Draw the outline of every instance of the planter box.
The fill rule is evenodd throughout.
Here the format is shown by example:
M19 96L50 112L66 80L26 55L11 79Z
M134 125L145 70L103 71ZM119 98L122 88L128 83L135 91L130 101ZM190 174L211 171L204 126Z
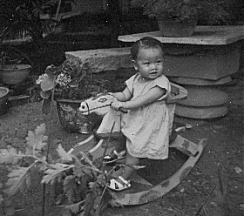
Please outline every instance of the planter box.
M15 64L11 65L5 65L0 71L0 76L3 83L10 85L14 85L22 82L26 79L30 72L31 66L27 64L18 64L14 65Z
M164 37L190 37L193 33L196 27L197 22L184 22L186 23L181 22L177 22L172 20L167 20L159 19L157 20L160 31Z

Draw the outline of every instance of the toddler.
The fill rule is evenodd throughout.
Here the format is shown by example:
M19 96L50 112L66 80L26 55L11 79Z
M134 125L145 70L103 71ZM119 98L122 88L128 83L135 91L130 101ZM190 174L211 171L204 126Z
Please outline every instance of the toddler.
M163 75L164 61L164 52L162 43L156 39L151 37L145 37L135 42L131 49L132 62L137 73L131 77L126 82L126 87L122 92L110 93L114 96L114 100L111 105L113 109L118 110L121 108L128 110L127 114L122 114L121 119L121 130L126 138L126 166L113 174L114 178L110 179L108 186L111 190L120 191L127 189L131 186L129 179L133 172L133 166L138 164L140 158L159 159L166 159L168 156L168 151L170 127L169 109L165 99L169 96L171 89L169 80ZM115 150L116 155L119 155L117 148Z

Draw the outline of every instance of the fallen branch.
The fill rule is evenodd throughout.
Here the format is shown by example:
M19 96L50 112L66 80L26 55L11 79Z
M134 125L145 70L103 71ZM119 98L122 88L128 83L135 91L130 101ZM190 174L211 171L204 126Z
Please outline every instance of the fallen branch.
M204 207L204 206L207 202L213 193L216 187L216 183L213 188L206 198L203 203L200 207L195 215L196 216L200 216L200 213Z

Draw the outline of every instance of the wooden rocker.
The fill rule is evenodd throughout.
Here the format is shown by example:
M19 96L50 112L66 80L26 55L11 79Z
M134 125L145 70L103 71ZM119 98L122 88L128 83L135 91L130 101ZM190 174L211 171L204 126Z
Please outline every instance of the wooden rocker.
M116 203L124 206L129 205L139 205L147 203L152 201L161 197L170 191L174 188L187 176L194 166L199 159L205 146L202 139L198 144L196 144L178 135L174 141L170 144L169 148L175 148L182 152L183 154L188 156L188 158L184 163L172 176L156 185L152 185L152 184L135 173L131 178L131 182L135 182L141 184L143 189L139 191L133 191L133 185L131 189L119 192L115 192L109 191ZM111 117L115 117L107 115L111 102L108 94L100 94L95 97L90 98L82 102L79 109L84 114L89 114L93 112L104 116L101 124L97 131L99 132L102 131L111 131L111 128L100 128L106 126L109 121L111 125ZM100 139L97 143L93 134L85 140L79 143L71 149L70 149L69 153L76 155L80 151L84 151L91 155L94 160L101 158L104 154L105 149L104 147L105 139ZM176 102L185 99L187 96L187 91L182 87L178 85L171 83L172 87L171 95L166 102L170 104L172 126L173 125L174 111ZM114 130L117 131L119 130L119 125L114 125ZM112 152L113 148L109 147L106 153Z

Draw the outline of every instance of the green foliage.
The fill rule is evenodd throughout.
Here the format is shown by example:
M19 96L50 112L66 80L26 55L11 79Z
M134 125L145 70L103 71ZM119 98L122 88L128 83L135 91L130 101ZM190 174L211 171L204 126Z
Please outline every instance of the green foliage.
M210 0L132 0L132 6L137 7L142 7L144 10L144 14L154 17L158 19L172 19L180 22L191 21L197 21L199 18L208 20L208 24L215 24L226 20L229 16L224 6L224 0L218 0L214 1Z
M0 160L0 164L13 164L13 165L18 163L21 158L20 156L16 156L17 154L21 154L20 152L18 153L16 149L9 145L8 145L6 149L0 149L0 156L1 154Z
M46 14L56 8L57 4L58 4L58 0L31 0L33 1L27 0L1 0L0 5L0 30L1 34L0 34L3 38L1 39L10 39L22 37L27 36L31 36L34 45L37 47L41 46L44 38L43 35L44 28L39 14ZM66 1L62 1L63 3ZM75 0L70 0L73 1Z
M82 80L86 77L87 73L87 69L85 64L83 67L80 67L78 63L73 61L67 60L60 65L58 66L51 65L46 68L45 73L40 76L39 77L35 83L40 84L41 90L41 96L43 99L47 99L51 97L51 93L54 89L55 96L65 98L70 98L70 93L72 89L76 89L77 92L81 90ZM85 93L81 91L83 95Z
M48 138L45 134L46 130L46 128L45 124L41 124L41 125L36 127L35 131L29 131L26 139L27 143L26 141L27 146L25 154L35 155L36 156L41 158L45 160L45 158L43 158L43 151L45 147L47 144Z
M80 67L78 63L70 60L65 60L61 65L57 66L51 65L46 68L45 73L40 76L35 82L40 85L41 90L40 95L44 100L43 105L43 113L47 115L50 111L55 94L55 98L78 99L83 97L88 94L88 90L84 91L85 87L84 83L87 82L83 80L86 76L87 73L86 66Z
M9 146L5 149L0 149L0 164L11 164L13 167L12 171L8 175L8 180L6 185L9 187L4 191L8 196L12 196L17 193L19 189L23 188L30 185L31 180L29 175L32 169L38 163L46 164L45 163L46 156L45 158L44 154L45 154L44 148L47 144L47 138L44 134L46 130L45 124L42 124L36 128L35 131L29 131L26 140L26 147L25 152L19 151L13 147ZM23 167L21 162L25 160L32 159L30 165Z
M81 64L75 61L69 60L65 60L61 65L57 66L51 65L47 67L44 74L40 75L38 79L36 80L36 84L40 85L41 90L40 95L43 99L43 114L49 114L52 103L54 99L65 99L80 100L102 92L106 91L106 84L104 80L99 83L97 85L93 79L92 75L89 71L88 63L84 62Z
M84 152L80 152L78 156L75 156L66 152L60 144L57 146L58 159L47 162L46 150L48 143L48 138L45 134L46 132L46 128L45 124L42 124L33 131L29 131L26 140L26 148L23 152L9 146L5 149L0 149L0 164L8 164L10 169L7 182L5 186L4 195L0 194L0 206L6 199L4 206L5 211L14 212L14 207L8 200L18 192L30 187L31 183L31 172L37 169L44 173L40 183L44 184L62 184L62 193L68 202L64 207L69 210L71 215L81 215L85 216L92 215L99 215L100 210L104 193L106 190L106 185L107 173L97 168ZM4 187L1 184L0 187Z
M29 131L28 135L26 139L26 147L25 151L18 150L10 145L8 145L6 149L0 149L0 164L7 165L11 167L10 173L8 175L8 179L5 186L8 187L4 191L5 195L1 195L2 201L2 205L4 206L4 210L7 215L14 215L14 208L11 197L16 194L19 190L23 190L29 187L31 183L31 175L30 175L33 170L37 168L36 164L42 164L44 169L46 166L45 148L47 144L47 136L44 135L46 130L45 124L42 124L36 128L35 131Z
M30 185L30 177L29 172L31 168L31 166L27 167L18 167L17 169L13 169L8 175L8 180L6 184L8 187L4 192L10 196L12 196L17 193L19 189L23 189L25 186L29 187Z

